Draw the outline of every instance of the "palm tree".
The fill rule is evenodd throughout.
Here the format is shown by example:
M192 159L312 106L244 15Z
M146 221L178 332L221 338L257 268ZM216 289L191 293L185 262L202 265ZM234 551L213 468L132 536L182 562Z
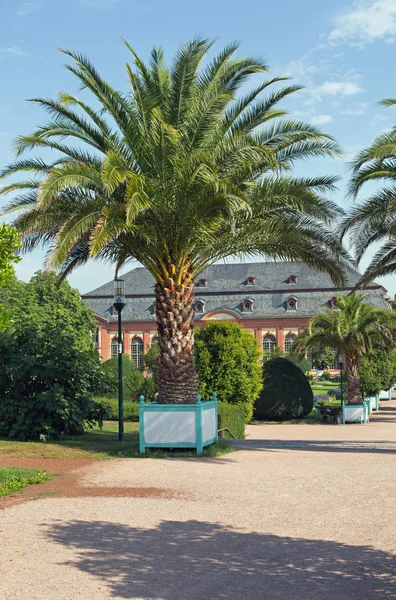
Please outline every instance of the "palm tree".
M352 294L345 296L337 294L336 299L338 308L325 311L314 317L305 331L301 333L294 343L294 348L300 353L320 350L331 347L343 354L348 385L348 404L357 404L361 403L359 368L359 358L365 355L369 355L374 347L390 350L394 347L394 336L396 329L396 316L394 312L377 308L365 302L365 294Z
M232 255L243 256L265 255L274 259L301 260L329 274L338 285L344 282L342 263L349 259L330 227L340 208L323 196L334 189L333 177L297 178L290 173L296 160L322 156L333 156L339 152L334 140L311 125L286 118L278 102L300 88L291 84L280 88L285 77L265 79L243 96L240 91L252 74L264 74L268 68L262 59L236 57L237 44L230 44L209 62L206 57L214 42L197 38L181 47L169 68L159 47L153 49L147 66L126 41L134 63L125 65L130 88L123 94L103 79L88 59L76 53L64 51L73 61L68 67L84 89L92 94L95 105L63 92L58 99L32 99L51 115L50 120L31 134L16 139L16 154L38 149L57 151L52 163L39 158L19 159L4 169L1 177L32 172L33 178L3 186L2 193L20 193L8 203L5 213L20 212L13 223L21 233L25 253L43 244L48 249L46 268L57 270L62 278L91 258L113 262L117 271L129 261L138 260L155 277L155 308L159 334L160 366L158 375L159 401L166 403L194 402L199 387L193 360L194 279L211 264ZM261 93L274 85L276 89L263 98Z
M355 197L364 184L370 182L385 181L385 187L376 192L361 204L350 211L341 224L342 237L349 232L355 251L356 260L358 264L367 250L374 242L382 242L382 246L375 254L361 280L360 285L365 285L375 278L396 272L396 126L391 131L382 134L376 138L371 146L360 153L352 164L352 177L350 187L351 194ZM396 99L389 98L380 102L385 106L391 106L396 104Z

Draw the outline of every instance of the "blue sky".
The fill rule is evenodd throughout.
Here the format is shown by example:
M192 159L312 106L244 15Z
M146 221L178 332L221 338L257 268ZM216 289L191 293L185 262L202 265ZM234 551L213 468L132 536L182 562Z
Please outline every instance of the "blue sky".
M396 119L395 110L378 107L378 101L384 97L395 96L396 46L396 0L371 0L319 2L315 0L268 2L261 0L112 0L15 0L2 4L0 50L0 161L2 166L13 159L12 142L16 135L32 131L45 117L38 108L27 102L26 98L34 96L54 97L61 91L78 94L77 82L62 66L66 58L56 50L60 47L77 50L88 55L102 74L115 86L125 90L127 85L124 67L128 52L121 42L121 36L125 37L142 57L146 57L152 45L163 45L169 60L179 44L197 34L218 38L217 48L236 39L241 42L241 53L265 56L274 75L287 75L306 88L284 104L291 114L320 126L325 132L335 136L344 150L345 160L318 160L297 166L297 173L304 174L332 173L342 177L336 199L341 205L347 206L344 192L347 179L347 161L382 131L390 128ZM108 265L93 263L75 272L70 278L71 284L85 292L98 286L113 277L113 269ZM41 266L43 253L37 252L25 257L17 268L17 275L26 281ZM392 294L396 293L396 278L388 277L381 280Z

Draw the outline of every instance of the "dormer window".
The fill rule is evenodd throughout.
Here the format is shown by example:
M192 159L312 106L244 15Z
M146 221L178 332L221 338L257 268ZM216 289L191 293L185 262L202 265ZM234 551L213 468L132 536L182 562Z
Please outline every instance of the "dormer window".
M246 280L246 284L247 286L251 286L255 285L256 279L255 277L249 276Z
M197 287L207 287L208 280L206 279L201 279L196 283Z
M287 280L287 283L290 284L296 284L298 280L298 276L294 275L290 275Z
M330 307L333 309L337 309L339 308L337 299L334 296L332 299L331 297L330 303Z
M252 312L253 310L253 301L249 299L245 299L242 303L242 312Z
M286 310L291 311L296 311L297 309L297 305L298 301L295 297L291 297L286 300Z
M195 306L194 306L196 314L197 313L203 313L204 311L205 303L201 301L197 301L196 303L195 301Z

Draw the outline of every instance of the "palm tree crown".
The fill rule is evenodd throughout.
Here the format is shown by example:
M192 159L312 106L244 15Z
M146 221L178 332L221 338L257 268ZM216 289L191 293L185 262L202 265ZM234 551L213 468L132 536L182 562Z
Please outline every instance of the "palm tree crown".
M350 233L355 252L357 263L361 260L366 250L375 242L383 242L382 246L375 255L361 281L362 286L374 278L396 272L396 126L389 132L383 133L374 140L373 144L358 155L352 165L352 177L350 187L351 194L355 196L366 183L384 181L386 186L375 193L361 204L350 211L343 221L341 227L342 235ZM396 99L386 99L381 102L385 106L391 106L396 104Z
M169 68L159 47L153 49L147 66L127 42L133 64L126 64L130 90L123 94L104 80L87 58L75 53L65 52L74 62L67 67L93 96L100 110L69 94L61 93L58 99L32 99L50 113L51 119L31 134L19 137L15 143L18 155L32 149L55 149L57 157L51 164L39 158L19 159L4 169L1 177L30 172L34 178L4 186L1 193L21 193L9 202L5 213L20 212L13 223L21 233L25 252L41 245L48 247L47 267L57 269L63 277L92 257L113 261L118 269L131 260L138 260L156 279L156 308L161 354L160 401L181 401L181 396L191 399L198 390L192 360L193 283L198 274L212 263L232 255L263 255L274 258L300 260L329 273L339 285L345 280L340 264L348 258L329 227L340 209L323 195L334 188L334 177L296 178L290 173L296 160L338 153L336 142L311 125L289 119L277 103L299 89L298 85L278 86L285 78L266 79L243 96L239 91L251 74L264 74L268 68L261 59L236 57L237 44L229 45L203 67L202 63L214 42L198 38L181 47ZM262 95L277 84L277 90Z
M348 403L357 403L361 402L359 371L359 357L372 353L373 347L380 347L389 350L393 348L396 329L396 315L393 311L380 309L365 302L365 294L352 294L345 297L339 294L335 296L338 309L330 309L319 314L312 319L307 329L295 340L295 348L302 352L323 349L329 347L336 348L338 352L343 354L345 362L345 368L348 380Z

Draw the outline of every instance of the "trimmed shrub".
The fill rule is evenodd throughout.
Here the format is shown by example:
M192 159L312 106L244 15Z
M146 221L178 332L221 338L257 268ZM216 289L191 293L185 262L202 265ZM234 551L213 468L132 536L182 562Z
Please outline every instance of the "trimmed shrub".
M108 407L109 411L108 420L118 421L118 398L96 397L96 402L106 407ZM139 407L138 402L124 401L124 420L127 421L137 422L139 419Z
M137 402L140 396L144 395L146 402L152 402L156 401L157 390L156 377L152 376L145 377L141 371L139 371L129 356L124 354L122 357L123 371L123 389L125 401ZM106 374L106 385L98 391L99 394L111 397L115 397L118 392L118 357L113 357L102 364Z
M313 407L313 393L310 384L303 372L295 365L285 358L276 358L265 363L263 375L263 389L256 403L255 410L255 418L259 420L273 420L278 421L296 418L300 418L310 413Z
M155 383L157 382L157 376L159 368L160 357L159 344L157 343L153 343L147 352L144 357L144 363L147 370L151 375Z
M128 355L124 354L122 356L123 384L123 391L126 400L137 401L141 393L141 389L144 383L144 377L143 372L139 371ZM108 376L108 378L112 383L111 389L103 389L104 393L110 392L111 396L117 394L118 384L118 357L113 357L103 363L104 369Z
M234 405L224 402L218 402L218 429L227 428L239 439L244 439L245 417L244 407L241 405ZM229 438L231 437L228 432L224 432L220 435L225 438Z
M200 383L200 395L206 399L215 390L219 399L230 404L244 405L245 409L245 421L251 421L254 403L262 387L262 368L259 362L261 354L257 340L237 323L225 321L207 322L205 329L197 329L195 333L195 356L196 366Z
M395 364L391 357L383 349L374 349L372 353L368 356L362 357L359 362L359 370L362 395L372 395L376 394L382 389L389 389L394 382L395 370Z

